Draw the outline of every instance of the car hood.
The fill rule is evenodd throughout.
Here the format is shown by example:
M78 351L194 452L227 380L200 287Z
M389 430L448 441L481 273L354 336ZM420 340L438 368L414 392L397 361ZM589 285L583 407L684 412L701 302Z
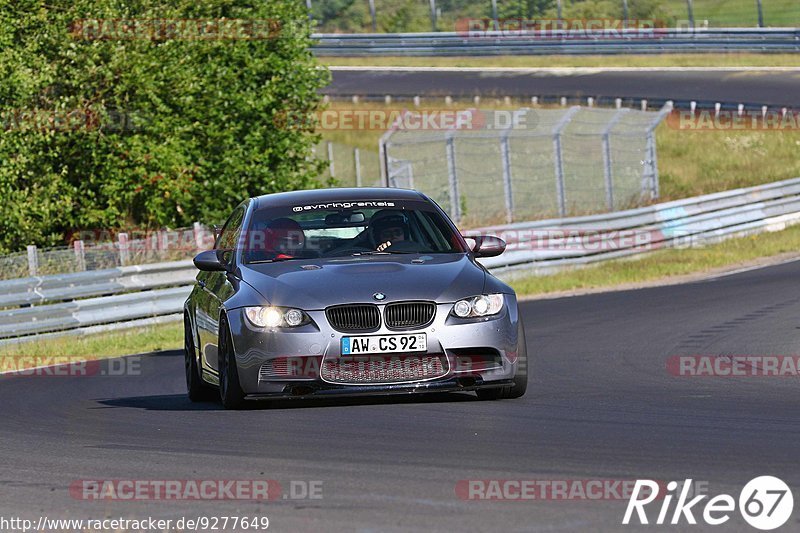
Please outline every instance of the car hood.
M373 294L382 293L387 297L381 303L405 300L427 300L442 303L449 303L468 296L482 293L486 276L485 271L464 254L446 254L424 255L403 255L352 257L318 260L297 260L273 263L241 265L242 279L262 294L271 305L296 307L308 310L320 310L331 305L362 302L378 303Z

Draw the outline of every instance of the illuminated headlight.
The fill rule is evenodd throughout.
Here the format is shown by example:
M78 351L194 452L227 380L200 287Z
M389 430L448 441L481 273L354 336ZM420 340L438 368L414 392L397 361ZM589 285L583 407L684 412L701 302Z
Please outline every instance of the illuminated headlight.
M452 313L461 318L481 317L495 315L501 311L504 303L504 299L502 294L492 294L488 295L482 295L462 300L455 303Z
M263 307L245 307L245 314L250 322L257 327L275 328L276 327L296 327L307 323L311 320L304 312L298 309L267 306Z

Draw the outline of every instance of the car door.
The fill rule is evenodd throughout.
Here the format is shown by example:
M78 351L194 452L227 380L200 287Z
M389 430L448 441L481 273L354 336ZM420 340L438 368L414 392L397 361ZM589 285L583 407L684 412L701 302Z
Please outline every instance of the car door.
M200 341L203 370L216 376L218 368L218 343L220 311L224 302L233 295L234 291L230 278L235 255L235 250L241 234L246 211L246 204L236 208L224 225L214 247L222 263L229 267L228 271L207 272L199 281L203 291L202 297L198 299L197 317L198 333Z

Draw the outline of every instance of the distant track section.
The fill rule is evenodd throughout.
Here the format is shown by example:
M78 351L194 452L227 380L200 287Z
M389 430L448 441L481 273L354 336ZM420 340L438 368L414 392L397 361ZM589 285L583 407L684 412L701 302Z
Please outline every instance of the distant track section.
M721 28L692 30L686 29L658 28L647 30L636 29L563 33L553 32L540 33L524 32L458 32L363 34L316 34L317 44L312 48L316 54L322 56L466 56L567 54L572 55L595 55L681 53L767 52L800 52L800 28Z
M758 108L762 106L800 108L800 69L778 69L772 70L740 68L724 69L638 69L634 68L584 69L530 69L474 68L352 67L331 67L333 80L321 93L334 98L356 95L383 99L385 95L400 98L424 97L485 98L505 96L527 100L534 96L544 103L548 97L555 102L559 96L574 99L594 98L598 104L617 98L632 100L648 99L655 107L672 100L676 108L684 108L695 100L699 107L712 107L717 101L735 107L740 103L749 108Z

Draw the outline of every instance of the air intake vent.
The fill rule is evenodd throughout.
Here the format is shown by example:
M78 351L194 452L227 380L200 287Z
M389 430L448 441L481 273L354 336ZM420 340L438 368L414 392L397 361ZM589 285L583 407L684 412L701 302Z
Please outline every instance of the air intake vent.
M426 326L433 320L437 306L431 302L400 302L387 305L384 312L386 326L393 329L407 329L420 328Z
M378 309L375 305L367 304L361 305L346 305L331 307L326 310L326 315L329 322L334 329L344 332L362 332L375 330L379 328L380 324L380 314Z

